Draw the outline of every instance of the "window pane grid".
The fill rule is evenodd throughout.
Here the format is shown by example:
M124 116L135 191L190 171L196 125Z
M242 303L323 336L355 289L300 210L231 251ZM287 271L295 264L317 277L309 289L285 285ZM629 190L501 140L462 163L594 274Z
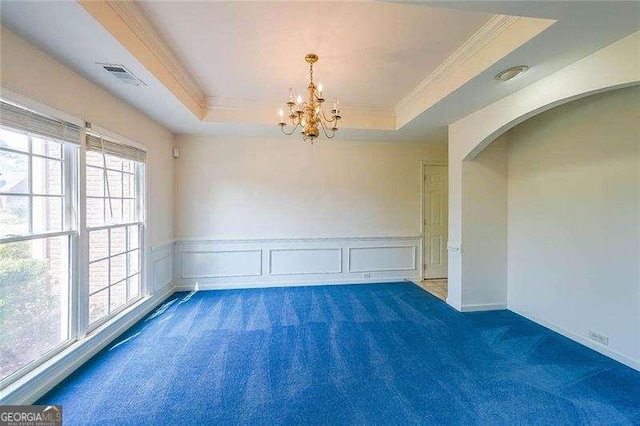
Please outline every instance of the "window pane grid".
M97 289L90 293L89 292L89 296L92 296L118 284L122 284L123 282L128 281L133 278L135 278L140 275L140 272L136 272L118 281L111 284Z
M114 224L104 225L99 226L87 227L87 230L91 232L91 231L95 231L104 230L112 228L128 226L139 226L143 225L143 222L136 221L134 222L130 222L118 224Z
M55 198L64 199L66 195L42 194L25 194L5 192L0 192L0 196L5 196L24 197L28 197L49 198Z
M87 199L101 199L105 200L110 198L113 200L121 200L119 199L128 200L136 200L136 197L116 197L98 196L87 196ZM17 194L15 195L19 195L21 194Z
M130 171L111 168L107 167L105 170L104 166L100 166L92 164L87 164L86 167L89 168L95 169L104 170L121 173L132 176L133 176L137 175L135 171ZM17 153L22 153L24 152L18 151L14 151Z
M138 172L135 162L119 158L114 156L93 151L87 151L87 199L88 225L93 228L103 223L108 224L120 224L135 221L138 217L138 210L137 206L138 194L136 188Z
M30 152L28 150L24 151L16 149L9 148L5 146L0 146L0 150L3 151L10 153L19 154L26 154Z
M29 134L2 129L0 133L0 158L3 173L0 179L0 238L24 235L33 235L64 230L67 219L65 215L65 199L66 195L65 180L66 169L63 154L63 143L43 138L34 137Z
M104 257L100 258L97 258L89 261L89 263L90 265L95 263L109 259L109 257ZM128 254L138 251L140 249L131 249L124 252L118 253L117 253L113 256L117 255Z
M62 158L43 155L41 154L31 153L28 151L22 151L4 147L0 145L0 151L1 151L12 154L29 155L38 158L54 161L62 162L63 160ZM135 173L127 172L122 172L125 173L129 174L133 174Z
M89 303L90 307L90 325L92 329L139 298L140 293L141 271L140 267L141 257L140 236L143 223L138 221L139 201L137 189L139 173L135 163L105 154L87 152L87 218L90 243L89 265L97 271L100 267L102 276L90 277Z
M59 157L55 157L39 154L34 153L30 153L31 156L35 158L38 158L47 160L52 161L62 162L64 161L63 159Z

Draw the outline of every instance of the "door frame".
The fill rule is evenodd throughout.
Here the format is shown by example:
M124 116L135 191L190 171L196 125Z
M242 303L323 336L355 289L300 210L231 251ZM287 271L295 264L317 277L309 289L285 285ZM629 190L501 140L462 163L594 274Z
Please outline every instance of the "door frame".
M420 198L420 242L421 240L420 272L419 276L421 281L424 279L425 247L425 230L424 223L426 216L424 207L425 201L426 177L425 168L428 166L443 166L447 167L447 175L448 173L448 161L444 160L440 161L420 161L420 191L421 189ZM448 218L447 216L447 227L448 225ZM448 199L448 193L447 195L447 201ZM448 241L447 246L448 248Z

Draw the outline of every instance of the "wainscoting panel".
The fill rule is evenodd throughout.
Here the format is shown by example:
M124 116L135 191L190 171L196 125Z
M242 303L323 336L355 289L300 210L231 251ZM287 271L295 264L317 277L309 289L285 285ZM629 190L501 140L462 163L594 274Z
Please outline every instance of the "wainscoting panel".
M174 242L172 241L164 244L152 247L149 251L149 284L151 292L157 292L172 283L173 278L174 246Z
M178 239L175 244L174 281L178 290L193 290L235 288L360 283L389 282L420 279L421 236L405 237L266 239L226 240L204 239Z
M393 271L407 271L416 269L416 256L417 246L394 246L390 247L371 247L349 248L349 272L370 272Z
M262 272L261 260L262 256L262 250L219 250L215 251L187 251L182 253L182 273L181 277L186 279L195 278L222 278L231 277L260 276Z
M302 249L282 249L270 250L270 266L269 271L270 275L283 275L314 274L318 273L327 274L342 273L342 250L339 248L332 249L310 248Z

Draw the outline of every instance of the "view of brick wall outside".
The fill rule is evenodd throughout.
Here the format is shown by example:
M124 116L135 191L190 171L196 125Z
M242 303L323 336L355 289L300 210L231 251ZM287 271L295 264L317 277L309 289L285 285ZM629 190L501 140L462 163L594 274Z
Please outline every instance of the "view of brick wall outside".
M140 266L139 225L115 226L108 229L90 230L89 239L90 264L89 269L89 322L93 323L108 315L139 295L140 279ZM135 163L102 153L89 151L87 155L87 223L90 228L106 225L114 225L136 221L136 186Z

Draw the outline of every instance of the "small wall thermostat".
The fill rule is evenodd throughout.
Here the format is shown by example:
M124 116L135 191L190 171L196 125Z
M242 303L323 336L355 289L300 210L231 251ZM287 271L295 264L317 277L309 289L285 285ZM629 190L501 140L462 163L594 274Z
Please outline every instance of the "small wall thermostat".
M177 159L180 157L180 152L179 148L173 148L173 156L176 160Z

